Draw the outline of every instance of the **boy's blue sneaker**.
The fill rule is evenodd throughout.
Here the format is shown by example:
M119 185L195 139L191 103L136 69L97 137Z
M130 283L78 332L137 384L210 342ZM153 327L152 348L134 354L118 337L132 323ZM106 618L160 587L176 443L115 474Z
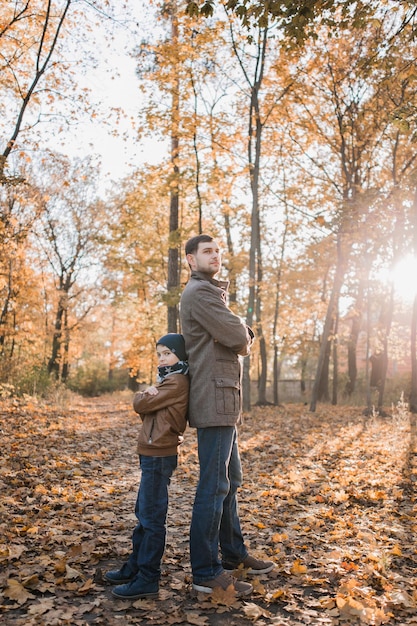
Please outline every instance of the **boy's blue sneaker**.
M159 591L159 581L147 581L138 574L130 582L115 587L112 591L113 596L120 599L137 599L157 596Z
M126 562L119 570L114 570L106 572L104 575L105 580L115 585L120 585L124 583L128 583L136 577L137 572L133 572Z

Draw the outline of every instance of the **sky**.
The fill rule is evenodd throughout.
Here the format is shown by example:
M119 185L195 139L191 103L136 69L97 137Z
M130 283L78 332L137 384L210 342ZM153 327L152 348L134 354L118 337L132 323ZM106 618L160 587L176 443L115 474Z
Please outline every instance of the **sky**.
M80 65L79 84L90 87L93 102L99 104L101 114L91 120L86 117L62 136L58 137L51 136L49 140L51 147L72 157L86 157L86 151L99 157L102 163L102 179L105 186L109 185L111 181L121 179L145 162L153 164L159 161L167 149L167 144L153 139L143 139L139 142L136 133L132 127L131 118L137 120L143 97L139 87L139 79L136 73L136 62L131 53L140 38L146 37L146 29L149 21L143 8L143 1L131 0L130 5L134 14L134 26L130 29L116 23L109 22L95 25L93 37L96 67L90 67L88 63ZM112 116L112 110L121 107L125 113L116 125L116 116ZM90 44L88 39L85 44L88 48ZM114 134L116 127L119 132Z

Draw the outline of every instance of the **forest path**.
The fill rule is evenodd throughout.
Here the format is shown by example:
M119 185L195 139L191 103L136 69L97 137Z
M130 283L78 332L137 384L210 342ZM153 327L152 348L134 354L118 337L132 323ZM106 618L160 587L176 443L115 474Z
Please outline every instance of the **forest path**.
M171 485L167 543L159 600L114 601L102 572L121 563L129 551L135 519L133 511L140 474L136 456L138 418L132 410L130 396L87 399L75 397L49 405L33 399L22 401L10 399L0 401L0 433L2 450L0 464L0 622L8 626L117 625L184 624L202 626L274 625L417 624L417 592L416 505L417 451L415 419L401 402L385 418L364 416L361 408L320 405L314 414L305 405L255 407L238 430L245 479L239 495L241 523L251 553L276 561L273 573L254 580L254 594L240 602L226 593L208 598L191 594L188 533L198 469L195 431L188 428Z

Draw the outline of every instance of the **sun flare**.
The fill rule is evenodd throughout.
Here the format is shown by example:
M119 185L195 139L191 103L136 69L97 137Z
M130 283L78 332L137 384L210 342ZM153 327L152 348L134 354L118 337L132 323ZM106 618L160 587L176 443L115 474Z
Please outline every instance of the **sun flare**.
M394 267L390 275L390 280L392 280L395 292L398 297L404 301L408 302L412 302L417 292L417 258L412 255L408 255L399 260L399 261Z

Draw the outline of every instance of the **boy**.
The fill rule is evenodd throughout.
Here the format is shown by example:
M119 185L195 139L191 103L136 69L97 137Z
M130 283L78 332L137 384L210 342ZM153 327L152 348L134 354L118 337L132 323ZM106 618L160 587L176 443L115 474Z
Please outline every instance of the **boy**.
M135 512L138 522L132 537L132 551L126 563L118 571L110 571L105 574L106 580L117 585L111 592L116 598L135 599L158 595L161 571L160 565L165 547L168 498L168 488L172 474L177 465L178 446L182 443L186 424L189 388L188 365L183 336L179 334L169 333L157 341L158 369L157 384L135 394L133 401L133 408L141 417L143 423L139 436L138 449L141 471L141 479L136 502Z

